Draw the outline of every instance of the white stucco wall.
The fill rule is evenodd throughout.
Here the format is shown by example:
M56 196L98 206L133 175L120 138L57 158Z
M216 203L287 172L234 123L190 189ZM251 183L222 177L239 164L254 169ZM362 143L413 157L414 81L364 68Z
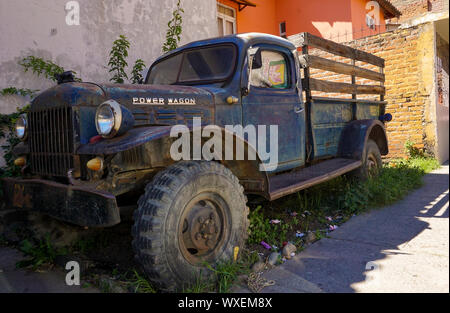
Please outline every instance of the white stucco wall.
M80 8L80 26L70 26L65 23L68 12L64 9L68 0L0 0L0 89L12 86L19 88L45 89L55 84L44 78L37 78L33 73L24 73L22 67L17 64L22 58L31 55L49 59L68 70L74 70L84 81L107 82L111 76L107 69L108 56L112 43L121 34L126 35L131 43L128 61L130 67L127 71L128 75L137 57L143 59L148 67L161 53L168 22L176 5L177 0L78 0ZM185 11L183 18L182 44L205 38L217 36L217 23L216 0L180 0ZM0 96L0 113L10 113L28 100L18 96ZM4 160L0 156L0 167Z

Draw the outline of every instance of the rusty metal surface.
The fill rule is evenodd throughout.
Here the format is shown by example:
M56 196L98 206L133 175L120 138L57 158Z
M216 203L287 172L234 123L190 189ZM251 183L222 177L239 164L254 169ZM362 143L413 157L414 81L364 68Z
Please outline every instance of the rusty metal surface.
M51 216L55 218L82 226L94 226L103 227L112 226L120 222L120 216L115 197L108 193L84 187L66 185L50 181L39 179L18 179L7 178L2 179L5 198L6 207L20 209L37 211Z
M28 114L29 126L29 137L30 155L31 171L36 174L42 175L63 176L67 176L68 170L74 168L74 159L73 112L71 107L65 106L47 108L33 106Z

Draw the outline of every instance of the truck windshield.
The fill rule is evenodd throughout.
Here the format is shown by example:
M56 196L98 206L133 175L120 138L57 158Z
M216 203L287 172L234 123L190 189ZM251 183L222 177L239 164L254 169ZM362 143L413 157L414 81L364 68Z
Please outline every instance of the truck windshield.
M152 84L170 85L171 84L199 84L226 80L232 74L235 67L237 51L234 45L221 45L210 47L187 50L165 59L153 65L149 73L147 83Z

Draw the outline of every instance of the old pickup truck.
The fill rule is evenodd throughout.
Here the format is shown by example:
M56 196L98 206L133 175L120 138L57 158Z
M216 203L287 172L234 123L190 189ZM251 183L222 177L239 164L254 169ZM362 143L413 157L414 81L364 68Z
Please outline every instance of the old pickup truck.
M69 223L90 227L107 227L121 222L121 208L135 204L132 247L151 281L166 289L177 288L201 275L209 275L204 265L232 259L245 243L249 224L248 219L247 195L251 194L273 200L347 173L363 179L376 173L388 151L385 123L391 116L385 113L383 59L370 54L305 33L285 39L265 34L249 33L193 42L160 57L149 69L143 85L100 84L73 81L68 74L60 80L58 85L43 92L32 101L29 112L18 119L16 134L22 141L14 150L17 165L22 167L22 177L4 179L3 186L7 208L38 211ZM263 167L265 162L248 140L248 135L232 134L234 143L244 145L246 155L256 152L257 158L228 158L173 160L170 150L177 137L171 136L171 129L176 125L184 125L193 132L193 118L201 118L201 125L215 125L225 133L225 125L277 125L278 155L277 166L269 169ZM334 72L348 77L351 82L339 82L314 78L318 71ZM369 85L355 83L360 78L376 82ZM236 149L227 145L224 150L233 155ZM325 97L326 93L339 94L344 96ZM324 58L330 53L339 59ZM371 67L355 65L366 62Z

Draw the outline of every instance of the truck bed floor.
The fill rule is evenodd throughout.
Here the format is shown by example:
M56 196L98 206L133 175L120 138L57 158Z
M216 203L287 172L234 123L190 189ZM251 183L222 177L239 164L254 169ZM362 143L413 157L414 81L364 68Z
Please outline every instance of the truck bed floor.
M359 160L339 158L334 158L297 171L278 175L271 177L269 181L270 191L270 200L274 200L284 196L326 181L351 171L361 166L362 162Z

